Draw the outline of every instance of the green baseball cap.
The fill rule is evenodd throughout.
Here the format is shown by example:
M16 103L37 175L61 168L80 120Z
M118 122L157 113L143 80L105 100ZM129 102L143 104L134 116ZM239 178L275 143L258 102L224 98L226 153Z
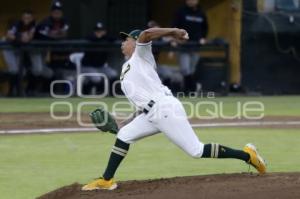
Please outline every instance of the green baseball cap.
M137 40L142 31L142 30L137 29L130 32L131 33L120 32L120 34L121 38L125 40L127 37L130 37L134 39L135 40Z

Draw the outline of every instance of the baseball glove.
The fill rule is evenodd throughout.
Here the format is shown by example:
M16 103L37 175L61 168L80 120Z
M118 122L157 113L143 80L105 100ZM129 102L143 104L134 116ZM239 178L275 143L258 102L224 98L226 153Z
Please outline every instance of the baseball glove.
M119 129L117 124L115 120L111 114L101 108L98 108L89 114L91 118L92 121L98 129L104 132L109 132L113 134L117 134Z

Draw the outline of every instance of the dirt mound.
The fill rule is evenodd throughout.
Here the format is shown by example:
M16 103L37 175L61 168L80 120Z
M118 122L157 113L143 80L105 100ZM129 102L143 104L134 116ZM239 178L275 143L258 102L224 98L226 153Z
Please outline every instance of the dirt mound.
M148 199L164 199L168 198L175 199L193 199L197 198L214 199L218 198L227 199L271 199L300 198L300 173L273 173L262 176L259 176L255 174L236 174L214 175L184 177L180 177L165 179L138 181L134 181L120 182L118 190L110 191L101 190L97 191L84 192L80 190L82 185L76 183L56 190L40 197L37 199L130 199L135 199L139 198Z

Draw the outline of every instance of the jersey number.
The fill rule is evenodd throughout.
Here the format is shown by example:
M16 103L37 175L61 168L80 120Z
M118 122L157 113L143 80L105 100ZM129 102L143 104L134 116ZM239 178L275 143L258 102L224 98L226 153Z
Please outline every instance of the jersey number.
M120 78L121 82L124 78L124 76L130 69L130 64L128 64L126 68L122 71Z

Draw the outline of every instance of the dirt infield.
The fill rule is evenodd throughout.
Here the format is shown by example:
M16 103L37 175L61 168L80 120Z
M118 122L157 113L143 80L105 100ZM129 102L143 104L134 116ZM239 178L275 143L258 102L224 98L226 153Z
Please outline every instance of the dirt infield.
M49 113L7 113L5 114L0 114L0 122L1 130L22 129L50 128L57 128L62 127L66 128L71 127L75 128L80 126L77 121L75 116L74 116L67 120L55 120L51 117ZM234 119L200 119L194 118L189 121L193 124L197 124L212 123L216 122L220 123L233 122L262 122L271 121L275 122L294 121L300 121L300 116L267 116L262 119L258 120ZM283 126L275 125L265 125L262 127L271 128L300 128L299 124L295 125ZM82 115L82 122L86 124L91 124L90 118L89 118L87 113ZM65 115L65 113L60 113L56 115Z
M193 199L197 198L210 199L215 199L219 198L226 199L284 199L289 198L293 199L300 198L300 173L271 173L263 176L259 176L255 174L232 174L214 175L185 177L179 177L166 179L139 181L134 181L120 182L118 190L110 191L98 191L84 192L80 190L82 185L75 183L46 194L37 199L136 199L140 198L147 199L164 199L168 198L175 199Z

